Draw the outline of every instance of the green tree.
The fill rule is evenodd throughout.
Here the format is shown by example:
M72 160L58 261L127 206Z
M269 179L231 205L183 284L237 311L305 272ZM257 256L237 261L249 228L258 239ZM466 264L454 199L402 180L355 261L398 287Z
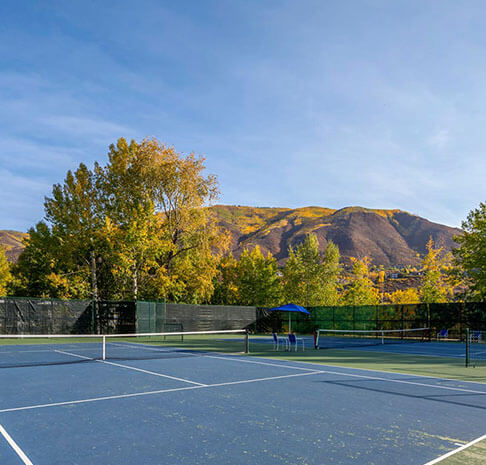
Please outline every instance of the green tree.
M423 259L422 264L422 269L424 274L419 292L422 303L440 303L447 302L452 295L453 290L449 284L447 271L448 265L448 256L441 256L443 248L435 248L433 239L431 237L427 244L427 253Z
M369 269L371 261L370 257L365 257L361 260L351 257L353 263L352 272L350 283L345 292L343 298L346 305L358 306L365 305L375 305L379 303L380 299L379 292L370 278L370 273Z
M251 252L245 249L241 255L236 267L236 286L238 290L238 301L241 305L268 306L273 306L279 303L281 292L281 286L278 271L277 263L274 257L270 253L265 257L257 245Z
M7 292L7 285L10 283L11 279L10 266L8 262L6 257L5 252L2 246L0 246L0 296L6 296Z
M39 222L36 227L30 229L25 248L14 268L15 278L15 286L21 295L72 298L98 297L97 268L97 255L102 246L103 238L99 233L100 216L98 206L94 175L82 163L75 172L68 171L63 185L55 184L52 191L52 196L45 199L46 222Z
M475 300L486 300L486 203L481 202L478 208L471 211L468 215L466 221L462 222L462 228L464 233L454 238L459 247L453 250L454 259L454 263L461 274L469 289L469 298Z
M305 306L336 305L339 299L338 282L340 270L339 265L340 254L337 246L333 242L328 243L323 257L321 257L317 237L313 234L309 234L302 243L297 246L296 250L289 248L289 257L282 271L283 293L286 301L291 302Z
M145 171L143 171L144 183L154 207L155 212L160 219L160 234L158 240L161 246L157 255L157 262L166 274L170 282L169 298L197 303L209 300L214 290L214 278L217 273L218 255L224 252L228 245L228 237L217 228L208 208L218 196L217 179L212 175L204 176L204 158L196 157L193 153L184 156L155 140L145 140L139 145L138 154Z
M322 275L321 305L333 306L338 305L340 297L340 286L339 282L341 270L339 262L340 260L340 255L338 246L331 241L329 241L325 250L322 265L323 270Z
M218 271L214 279L214 292L211 298L211 303L218 305L237 305L239 301L237 278L238 276L238 262L231 253L220 257L218 265Z
M153 166L153 161L141 150L141 145L133 141L129 144L123 139L119 139L116 145L112 144L109 150L107 166L95 165L96 183L99 190L101 207L105 220L102 232L108 243L107 257L117 285L113 297L135 299L153 294L154 288L152 281L157 281L159 292L165 296L168 291L169 279L161 274L162 268L157 260L163 252L164 246L161 240L162 230L162 220L155 210L153 196L147 181L148 172Z
M30 231L30 238L16 268L17 286L32 295L66 297L123 298L167 298L191 302L208 301L213 291L213 280L217 267L217 254L223 251L227 242L225 236L218 233L207 207L217 197L217 185L214 176L204 176L204 160L192 154L184 156L155 140L128 143L121 137L115 146L111 144L106 167L96 163L93 172L81 164L74 173L69 171L63 184L54 185L52 195L45 200L46 220Z

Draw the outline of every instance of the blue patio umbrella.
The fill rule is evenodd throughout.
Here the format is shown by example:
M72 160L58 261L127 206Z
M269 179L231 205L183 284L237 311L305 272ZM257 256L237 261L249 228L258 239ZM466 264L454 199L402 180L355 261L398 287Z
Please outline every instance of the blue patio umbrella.
M310 315L310 311L309 313L304 307L291 303L276 307L269 309L269 311L280 311L289 312L289 334L291 331L291 312L302 313L309 315Z

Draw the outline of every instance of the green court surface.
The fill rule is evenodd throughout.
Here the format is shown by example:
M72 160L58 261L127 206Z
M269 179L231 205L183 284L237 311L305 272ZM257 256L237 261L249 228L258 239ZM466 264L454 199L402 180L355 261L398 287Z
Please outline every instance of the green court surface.
M439 465L484 465L486 460L486 439L483 440L457 453L443 459L436 463Z

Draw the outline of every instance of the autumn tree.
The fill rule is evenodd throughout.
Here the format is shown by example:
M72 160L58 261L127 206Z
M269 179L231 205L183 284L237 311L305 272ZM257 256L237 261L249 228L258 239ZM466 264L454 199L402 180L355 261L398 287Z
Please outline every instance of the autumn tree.
M455 266L461 271L463 278L468 286L470 293L469 299L482 301L486 299L486 203L481 202L478 208L471 211L468 215L466 221L462 222L462 228L464 233L454 238L459 247L453 250Z
M51 197L46 197L44 204L45 210L45 219L29 230L29 235L25 242L26 246L15 268L17 289L25 295L73 298L82 298L97 295L96 259L104 238L100 235L100 215L93 173L82 163L75 172L68 171L64 184L54 184Z
M450 259L447 255L441 255L443 251L443 247L435 248L434 242L431 237L426 246L427 252L423 259L422 263L423 279L419 290L420 298L423 303L440 303L447 302L452 296L453 290L448 281L448 267Z
M6 296L7 292L7 286L11 279L10 267L6 257L5 252L2 246L0 246L0 296Z
M159 265L165 272L170 281L171 289L177 289L177 293L170 290L169 296L176 300L182 300L195 303L209 300L213 292L213 279L216 274L218 261L217 256L225 251L228 245L228 237L217 228L209 207L218 196L217 180L213 175L205 175L204 158L196 157L193 153L184 156L155 140L144 140L139 147L139 156L146 169L144 173L145 184L156 213L161 220L159 240L161 245L157 259Z
M409 288L404 290L397 290L392 293L386 294L386 297L389 302L393 304L413 304L420 303L420 297L417 289L413 288Z
M278 274L278 269L276 260L270 253L265 257L257 245L251 252L245 249L241 255L236 267L236 284L238 291L238 303L242 305L251 305L264 307L278 305L281 294L281 286Z
M340 270L339 263L340 256L338 247L334 243L329 242L323 255L320 254L318 239L314 234L309 234L302 243L298 245L296 249L289 247L289 257L282 271L283 294L286 301L291 302L305 306L336 305L339 299L338 282Z
M224 236L219 236L207 207L218 194L215 177L204 175L204 160L192 154L185 156L155 140L128 143L120 138L115 146L111 144L106 167L96 163L92 172L82 164L74 173L69 171L63 184L54 185L52 195L45 200L46 220L31 230L26 249L20 258L17 270L19 287L29 291L29 295L48 295L62 297L141 298L155 298L168 297L172 299L199 302L208 300L213 291L213 277L216 272L217 260L213 253L223 250L226 243ZM34 276L31 269L44 272L43 276Z
M379 292L370 278L370 269L371 260L368 256L360 260L351 256L351 260L353 264L352 269L352 273L350 278L350 282L344 293L343 298L345 304L353 306L370 305L377 305L380 301L380 297Z
M137 298L146 293L145 288L150 280L156 279L163 296L167 293L169 280L157 275L157 271L161 271L157 259L161 254L164 246L161 242L162 219L156 213L150 188L147 184L147 174L152 166L147 156L143 156L140 145L133 141L129 144L123 139L119 139L116 145L112 144L110 147L106 166L95 165L97 186L100 191L100 201L105 220L102 229L103 235L106 239L108 248L105 260L109 260L112 272L117 283L115 297Z
M214 278L214 291L211 300L211 304L222 305L237 305L239 302L238 275L238 262L234 257L232 253L220 257L217 269L217 273Z

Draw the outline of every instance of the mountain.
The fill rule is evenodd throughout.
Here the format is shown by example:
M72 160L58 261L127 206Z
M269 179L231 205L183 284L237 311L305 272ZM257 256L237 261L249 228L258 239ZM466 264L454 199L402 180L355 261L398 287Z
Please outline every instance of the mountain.
M271 252L282 265L288 255L288 245L294 247L304 240L306 234L313 233L317 236L321 249L324 250L329 240L338 245L344 263L350 263L350 257L361 258L365 256L372 257L372 265L382 265L386 267L409 265L419 265L420 259L416 254L425 254L427 241L432 237L437 247L442 245L446 251L451 250L455 245L452 237L462 233L459 229L431 222L418 216L399 210L380 210L357 207L348 207L338 210L320 207L307 207L295 209L285 208L263 208L240 206L216 205L212 209L219 225L230 233L232 250L235 256L239 256L243 249L259 245L264 253Z
M443 246L445 250L451 250L454 246L453 236L462 233L459 229L431 222L425 219L400 210L380 210L357 207L349 207L338 210L314 206L295 209L285 208L266 208L219 205L211 207L218 224L231 234L231 250L237 258L245 248L253 249L258 244L264 253L271 252L282 265L288 256L289 244L294 247L304 240L306 234L313 233L317 236L321 249L324 250L328 241L333 241L339 248L343 263L349 264L351 257L361 258L367 255L373 259L372 264L388 267L407 265L419 265L420 259L417 255L426 253L426 244L431 236L437 246ZM27 234L14 231L0 231L0 244L6 247L8 259L15 261L23 248L22 240Z
M22 241L26 234L21 232L9 230L0 230L0 245L3 246L6 251L7 258L11 261L16 261L24 247Z

